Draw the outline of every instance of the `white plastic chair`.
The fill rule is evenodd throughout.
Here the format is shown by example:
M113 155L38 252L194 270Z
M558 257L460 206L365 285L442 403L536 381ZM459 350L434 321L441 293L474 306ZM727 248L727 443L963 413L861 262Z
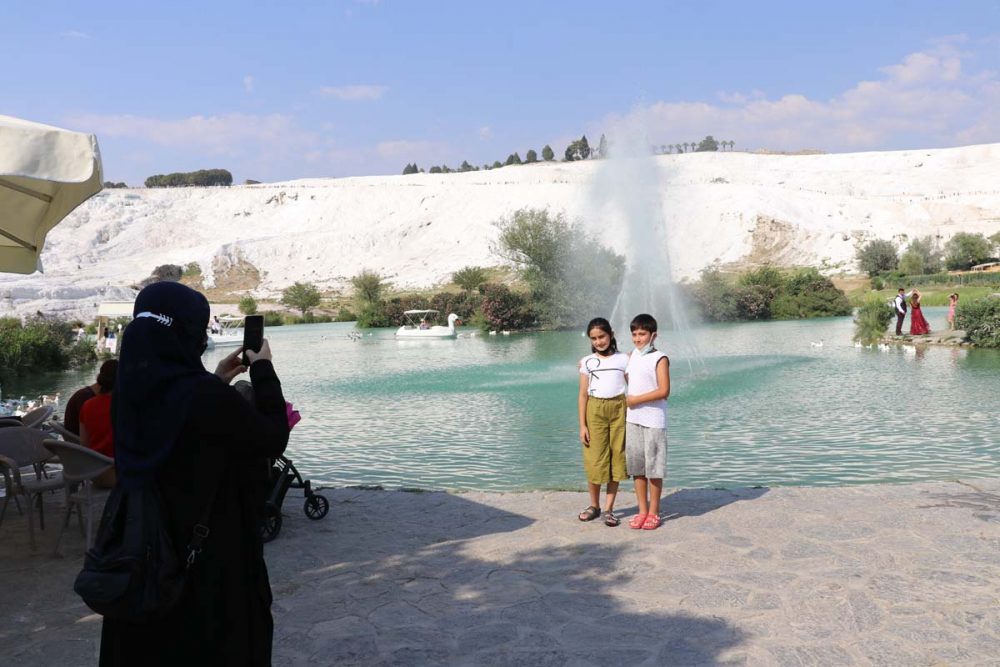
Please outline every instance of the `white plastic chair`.
M51 420L46 424L46 428L52 432L60 436L64 441L76 444L80 444L79 436L70 431L66 428L65 424L56 420Z
M56 474L49 478L43 476L41 467L44 462L52 458L51 452L44 447L45 434L40 429L24 427L0 428L0 466L5 482L5 494L3 506L0 510L0 526L11 497L25 496L28 506L29 538L31 549L35 548L33 508L36 503L38 507L40 527L44 531L44 508L42 501L44 492L60 489L64 484L60 475ZM22 478L21 468L34 467L36 480Z
M22 422L25 427L32 428L42 428L47 420L51 418L54 412L54 406L50 405L46 405L33 409L22 417Z
M92 544L93 509L95 500L103 501L107 495L102 493L95 497L92 487L92 480L114 466L114 459L108 457L81 445L56 440L46 439L43 444L50 451L59 457L63 467L63 479L65 483L66 501L66 512L57 534L53 549L53 555L58 555L58 550L62 535L70 520L73 507L76 506L82 534L83 530L82 511L86 507L87 516L86 537L88 550Z

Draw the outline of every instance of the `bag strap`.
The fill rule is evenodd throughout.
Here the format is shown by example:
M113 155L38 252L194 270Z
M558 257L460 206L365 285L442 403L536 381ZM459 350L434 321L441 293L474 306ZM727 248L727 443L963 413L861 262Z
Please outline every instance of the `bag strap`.
M210 515L219 489L224 479L228 477L229 472L228 467L225 472L221 475L212 492L208 502L200 518L193 528L192 537L188 545L188 554L186 562L186 568L190 569L194 563L197 557L202 551L204 542L210 533L209 524Z

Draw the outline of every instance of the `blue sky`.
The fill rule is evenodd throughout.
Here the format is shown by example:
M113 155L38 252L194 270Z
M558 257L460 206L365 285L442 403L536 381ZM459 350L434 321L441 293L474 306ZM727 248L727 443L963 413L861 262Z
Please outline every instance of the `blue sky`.
M391 0L238 3L177 0L167 3L6 2L0 27L0 113L98 134L107 178L138 184L149 174L217 167L230 168L237 180L400 173L406 163L458 165L464 158L477 165L550 143L559 155L572 138L597 135L637 107L645 110L656 143L684 143L708 134L736 141L737 148L865 150L952 146L1000 141L1000 2L994 0L935 2L540 2L426 2Z

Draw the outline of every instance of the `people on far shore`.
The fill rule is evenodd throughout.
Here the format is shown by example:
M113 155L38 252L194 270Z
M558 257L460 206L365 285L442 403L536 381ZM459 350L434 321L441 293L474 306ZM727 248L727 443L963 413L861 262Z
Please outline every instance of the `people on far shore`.
M72 395L67 403L64 416L64 427L75 435L80 435L80 413L81 409L86 402L98 395L100 388L99 379L94 384L81 388ZM100 368L98 378L113 366L117 368L117 360L109 360L104 362Z
M630 521L629 528L653 530L660 526L659 506L666 472L667 449L666 402L670 393L669 358L655 347L658 326L655 318L648 314L639 314L631 321L630 328L635 348L629 357L626 373L628 387L626 425L626 453L627 473L633 477L640 512Z
M913 291L907 292L902 287L898 289L897 296L893 299L897 318L895 332L895 336L902 336L902 329L907 312L907 301L913 293Z
M96 384L98 389L95 396L84 403L79 413L79 432L81 445L113 459L114 455L114 439L111 412L112 402L112 393L115 387L118 364L118 360L108 360L101 367ZM100 488L112 488L116 482L115 468L110 468L93 479L93 484Z
M953 293L949 295L949 312L947 318L949 325L949 330L954 331L955 329L955 324L954 319L956 307L959 299L958 293Z
M930 327L922 312L920 301L920 292L914 288L910 302L911 316L911 322L910 335L922 335L930 333Z
M625 448L626 423L625 372L629 357L620 352L610 323L605 318L594 318L588 325L586 333L591 342L591 353L579 362L580 383L578 400L580 439L583 449L584 468L588 482L590 505L578 515L579 521L591 521L601 515L600 497L602 485L606 485L606 500L604 508L604 523L609 527L617 527L621 522L614 513L614 505L620 482L628 479Z

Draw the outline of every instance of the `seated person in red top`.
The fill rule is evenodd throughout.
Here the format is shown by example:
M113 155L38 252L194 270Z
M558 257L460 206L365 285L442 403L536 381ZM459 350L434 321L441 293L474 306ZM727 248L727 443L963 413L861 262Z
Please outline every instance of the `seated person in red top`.
M64 424L67 430L77 435L81 434L80 433L79 415L84 403L97 395L100 390L100 384L96 383L83 388L75 392L69 400L66 406L64 420ZM109 360L104 362L99 372L103 373L109 364L117 365L117 360Z
M96 396L85 402L80 412L80 440L82 445L114 459L114 446L111 416L112 394L114 388L118 366L118 360L109 360L103 364L97 378L98 392ZM111 468L94 479L94 485L101 488L112 488L116 482L115 469Z

